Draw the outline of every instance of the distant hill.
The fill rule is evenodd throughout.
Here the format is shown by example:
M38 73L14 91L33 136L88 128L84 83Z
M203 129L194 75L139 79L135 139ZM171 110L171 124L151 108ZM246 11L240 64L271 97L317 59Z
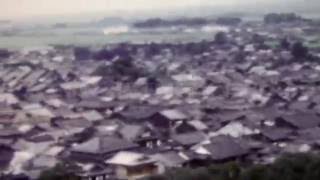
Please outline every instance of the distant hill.
M196 7L192 7L184 9L176 9L172 14L180 16L185 15L188 17L208 17L226 15L233 14L237 14L242 16L253 15L257 15L261 16L273 12L277 13L284 12L292 12L304 15L313 14L320 14L320 0L279 0L276 2L272 1L268 1L260 2L258 1L254 3L245 3L245 1L240 1L233 5L228 5L206 6L200 5Z
M4 25L9 24L12 22L9 20L0 20L0 25Z
M106 17L94 23L96 26L100 26L104 27L107 26L120 25L126 23L126 21L120 17Z

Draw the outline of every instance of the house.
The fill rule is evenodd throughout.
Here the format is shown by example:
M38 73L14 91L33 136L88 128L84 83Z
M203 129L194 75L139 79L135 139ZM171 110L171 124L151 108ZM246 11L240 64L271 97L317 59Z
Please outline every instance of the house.
M54 108L58 108L65 107L68 105L61 99L57 98L51 98L53 99L48 99L50 100L43 102L50 107Z
M63 143L66 145L68 145L76 143L82 143L87 141L92 138L95 134L95 130L93 127L85 128L73 127L72 129L71 127L62 130L63 132L62 136L59 136L58 141L59 139L59 142Z
M11 105L18 104L19 102L18 98L14 95L13 94L5 93L1 93L0 96L0 103L3 103L7 105Z
M85 83L80 81L74 81L72 82L67 82L60 84L60 86L63 90L67 92L67 91L69 92L70 91L79 92L81 88L82 90L83 88L87 87L88 84Z
M27 138L28 141L36 143L47 142L53 142L55 141L54 137L50 136L52 135L46 134L45 133L43 134L35 135L31 137Z
M32 176L36 177L35 178L40 176L40 173L45 170L55 167L58 162L57 158L50 156L44 155L40 155L30 160L27 164L28 164L26 168L28 171L28 173L32 172ZM30 175L29 176L30 178Z
M207 167L211 165L212 164L210 158L209 159L207 155L202 155L195 152L191 149L190 150L186 150L180 151L178 154L186 161L183 164L184 167L195 168L203 167Z
M143 134L143 133L146 128L140 125L128 125L127 124L123 125L119 130L119 134L121 135L121 137L127 140L132 141L136 140L139 136Z
M126 140L111 136L102 136L100 137L95 137L83 143L79 144L73 146L71 150L71 155L73 159L83 161L102 161L117 152L120 151L130 150L138 148L138 145Z
M210 128L202 121L200 120L194 120L186 122L193 127L198 131L206 131Z
M206 138L205 134L201 132L197 132L198 131L194 132L181 134L172 135L171 137L174 143L175 143L179 146L186 147L190 147L194 145L198 144L205 140Z
M118 113L118 117L121 119L122 119L129 123L142 122L151 119L153 115L154 115L159 111L159 107L154 106L150 105L132 105L124 108L124 110Z
M82 113L83 118L84 118L89 121L91 122L95 122L103 120L104 118L102 114L95 110L90 110L92 111L87 111Z
M12 139L0 138L0 146L9 146L9 147L14 143L14 139Z
M23 134L16 128L11 127L7 127L7 128L0 129L0 138L11 139L16 139L22 136Z
M197 129L192 125L185 121L182 122L178 123L177 123L175 127L173 127L175 133L179 134L193 132L197 131Z
M233 121L219 129L218 131L212 133L210 134L219 135L229 135L233 137L239 137L248 135L255 134L255 130L243 125L241 122L239 122Z
M188 157L176 151L166 151L164 152L160 152L156 154L152 155L152 158L156 160L159 164L160 167L159 172L165 172L166 168L170 169L183 167L185 163L187 163L189 159L188 158Z
M61 108L55 109L54 114L55 112L55 118L54 116L53 120L58 119L70 119L81 118L82 116L81 114L74 111L68 108L63 107L59 107ZM71 103L70 101L69 103ZM72 103L74 103L73 101Z
M158 132L157 129L153 129L153 128L148 126L148 125L141 124L137 125L123 124L119 129L118 133L119 133L121 137L125 139L136 143L141 147L146 147L152 149L157 147L161 144L164 139L162 137Z
M114 102L105 102L98 98L85 98L87 99L83 99L77 104L76 108L78 109L82 109L86 110L93 109L97 110L102 111L106 109L113 108L118 104Z
M159 170L155 160L150 157L140 153L131 152L127 151L123 151L116 154L111 158L106 161L105 162L110 165L114 166L116 178L120 180L135 180L140 179L144 177L156 174L158 174Z
M6 125L10 125L14 120L15 122L14 116L15 118L15 114L18 113L13 109L9 107L2 107L1 105L0 112L0 124Z
M274 142L285 141L289 140L291 135L292 135L293 131L291 129L275 127L265 127L267 128L262 128L261 131L260 135L256 135L261 137L261 139L259 138L261 140L265 140L270 142Z
M224 162L235 159L242 158L248 154L249 152L248 148L243 146L243 145L236 141L235 138L230 137L230 136L221 135L219 136L213 137L211 140L210 139L211 143L200 146L194 150L200 154L209 155L212 161L217 162Z
M54 119L52 120L52 124L57 127L64 129L73 128L87 128L91 127L93 123L90 121L83 118L77 118L73 119Z
M298 131L298 136L299 134L300 139L313 142L316 141L318 141L320 138L320 129L319 127L315 127L313 128L305 129Z
M41 134L45 133L45 132L49 129L45 127L41 124L36 124L38 125L21 125L19 129L22 130L23 130L24 134L24 138L27 138L35 136Z
M320 124L320 117L315 114L311 113L306 113L302 112L300 113L296 113L287 115L283 115L277 118L276 119L276 123L278 126L291 127L289 128L300 129L305 129L309 128L318 127Z
M43 106L40 104L28 104L24 106L23 105L23 109L29 117L33 117L30 119L34 122L38 122L49 121L51 120L51 118L55 117L55 116L52 111L48 108Z
M35 69L37 70L32 70L34 71L30 74L25 78L24 77L23 84L24 85L29 88L30 87L31 87L37 83L37 80L44 76L46 74L46 70L42 69Z
M184 121L188 119L188 116L182 112L176 109L167 109L156 113L152 116L150 117L149 122L156 128L158 128L164 130L171 130L177 122L179 122Z
M5 169L9 166L9 164L13 158L14 156L14 151L10 146L2 145L0 143L0 171L1 171Z
M312 105L312 102L306 101L298 101L291 103L289 107L291 108L289 109L291 109L298 112L301 111L299 112L304 111L309 111L307 110L311 109Z
M240 120L242 120L246 118L246 114L245 111L241 110L242 111L234 110L222 110L216 115L219 117L220 121L223 125L225 125L233 121Z

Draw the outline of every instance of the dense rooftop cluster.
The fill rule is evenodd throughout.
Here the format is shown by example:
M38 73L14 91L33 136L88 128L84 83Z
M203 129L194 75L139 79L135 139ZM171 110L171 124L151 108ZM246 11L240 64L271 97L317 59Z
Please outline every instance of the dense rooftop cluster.
M55 166L58 162L67 162L72 164L69 170L84 178L97 177L118 178L115 166L127 167L133 176L154 172L154 166L139 171L139 167L152 164L158 167L157 173L162 172L167 168L182 167L196 167L233 160L238 160L264 164L273 162L276 157L285 152L302 152L317 151L319 147L320 129L320 98L319 93L320 77L319 50L306 48L301 41L303 34L312 28L308 24L272 26L257 23L240 25L227 32L217 34L215 40L184 44L131 44L109 45L103 48L63 47L36 49L27 49L13 52L0 62L0 76L1 80L0 93L0 166L3 173L12 175L23 174L32 179L37 178L42 171ZM293 27L297 30L288 32Z

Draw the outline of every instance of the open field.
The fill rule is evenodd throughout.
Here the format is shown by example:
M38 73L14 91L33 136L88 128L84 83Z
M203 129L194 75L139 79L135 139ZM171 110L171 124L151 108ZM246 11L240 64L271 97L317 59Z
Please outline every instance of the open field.
M130 42L133 43L158 42L195 42L203 40L212 40L214 35L211 33L169 33L161 34L163 33L151 34L143 34L141 33L137 34L129 33L124 34L112 35L95 34L91 35L74 35L70 34L50 35L36 35L28 36L24 35L12 36L4 37L6 36L0 36L0 48L7 48L12 49L34 46L41 46L50 44L69 45L88 45L93 46L98 45L102 45L110 43Z

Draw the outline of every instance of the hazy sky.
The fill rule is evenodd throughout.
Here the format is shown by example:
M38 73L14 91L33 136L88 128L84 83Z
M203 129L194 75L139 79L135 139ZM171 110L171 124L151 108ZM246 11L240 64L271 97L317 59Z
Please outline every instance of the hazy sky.
M283 2L283 5L287 5L294 1L300 1L307 2L311 0L0 0L0 19L9 18L17 18L37 16L57 15L72 14L76 14L98 12L103 12L111 14L118 11L135 12L158 10L164 10L178 8L197 6L233 5L244 4L252 4L250 5L269 2L267 3Z
M118 10L129 11L141 11L164 10L167 8L186 7L191 6L219 5L227 5L246 1L248 2L265 1L267 0L0 0L0 18L17 18L29 16L50 15L73 14L77 13L100 12L113 13Z

